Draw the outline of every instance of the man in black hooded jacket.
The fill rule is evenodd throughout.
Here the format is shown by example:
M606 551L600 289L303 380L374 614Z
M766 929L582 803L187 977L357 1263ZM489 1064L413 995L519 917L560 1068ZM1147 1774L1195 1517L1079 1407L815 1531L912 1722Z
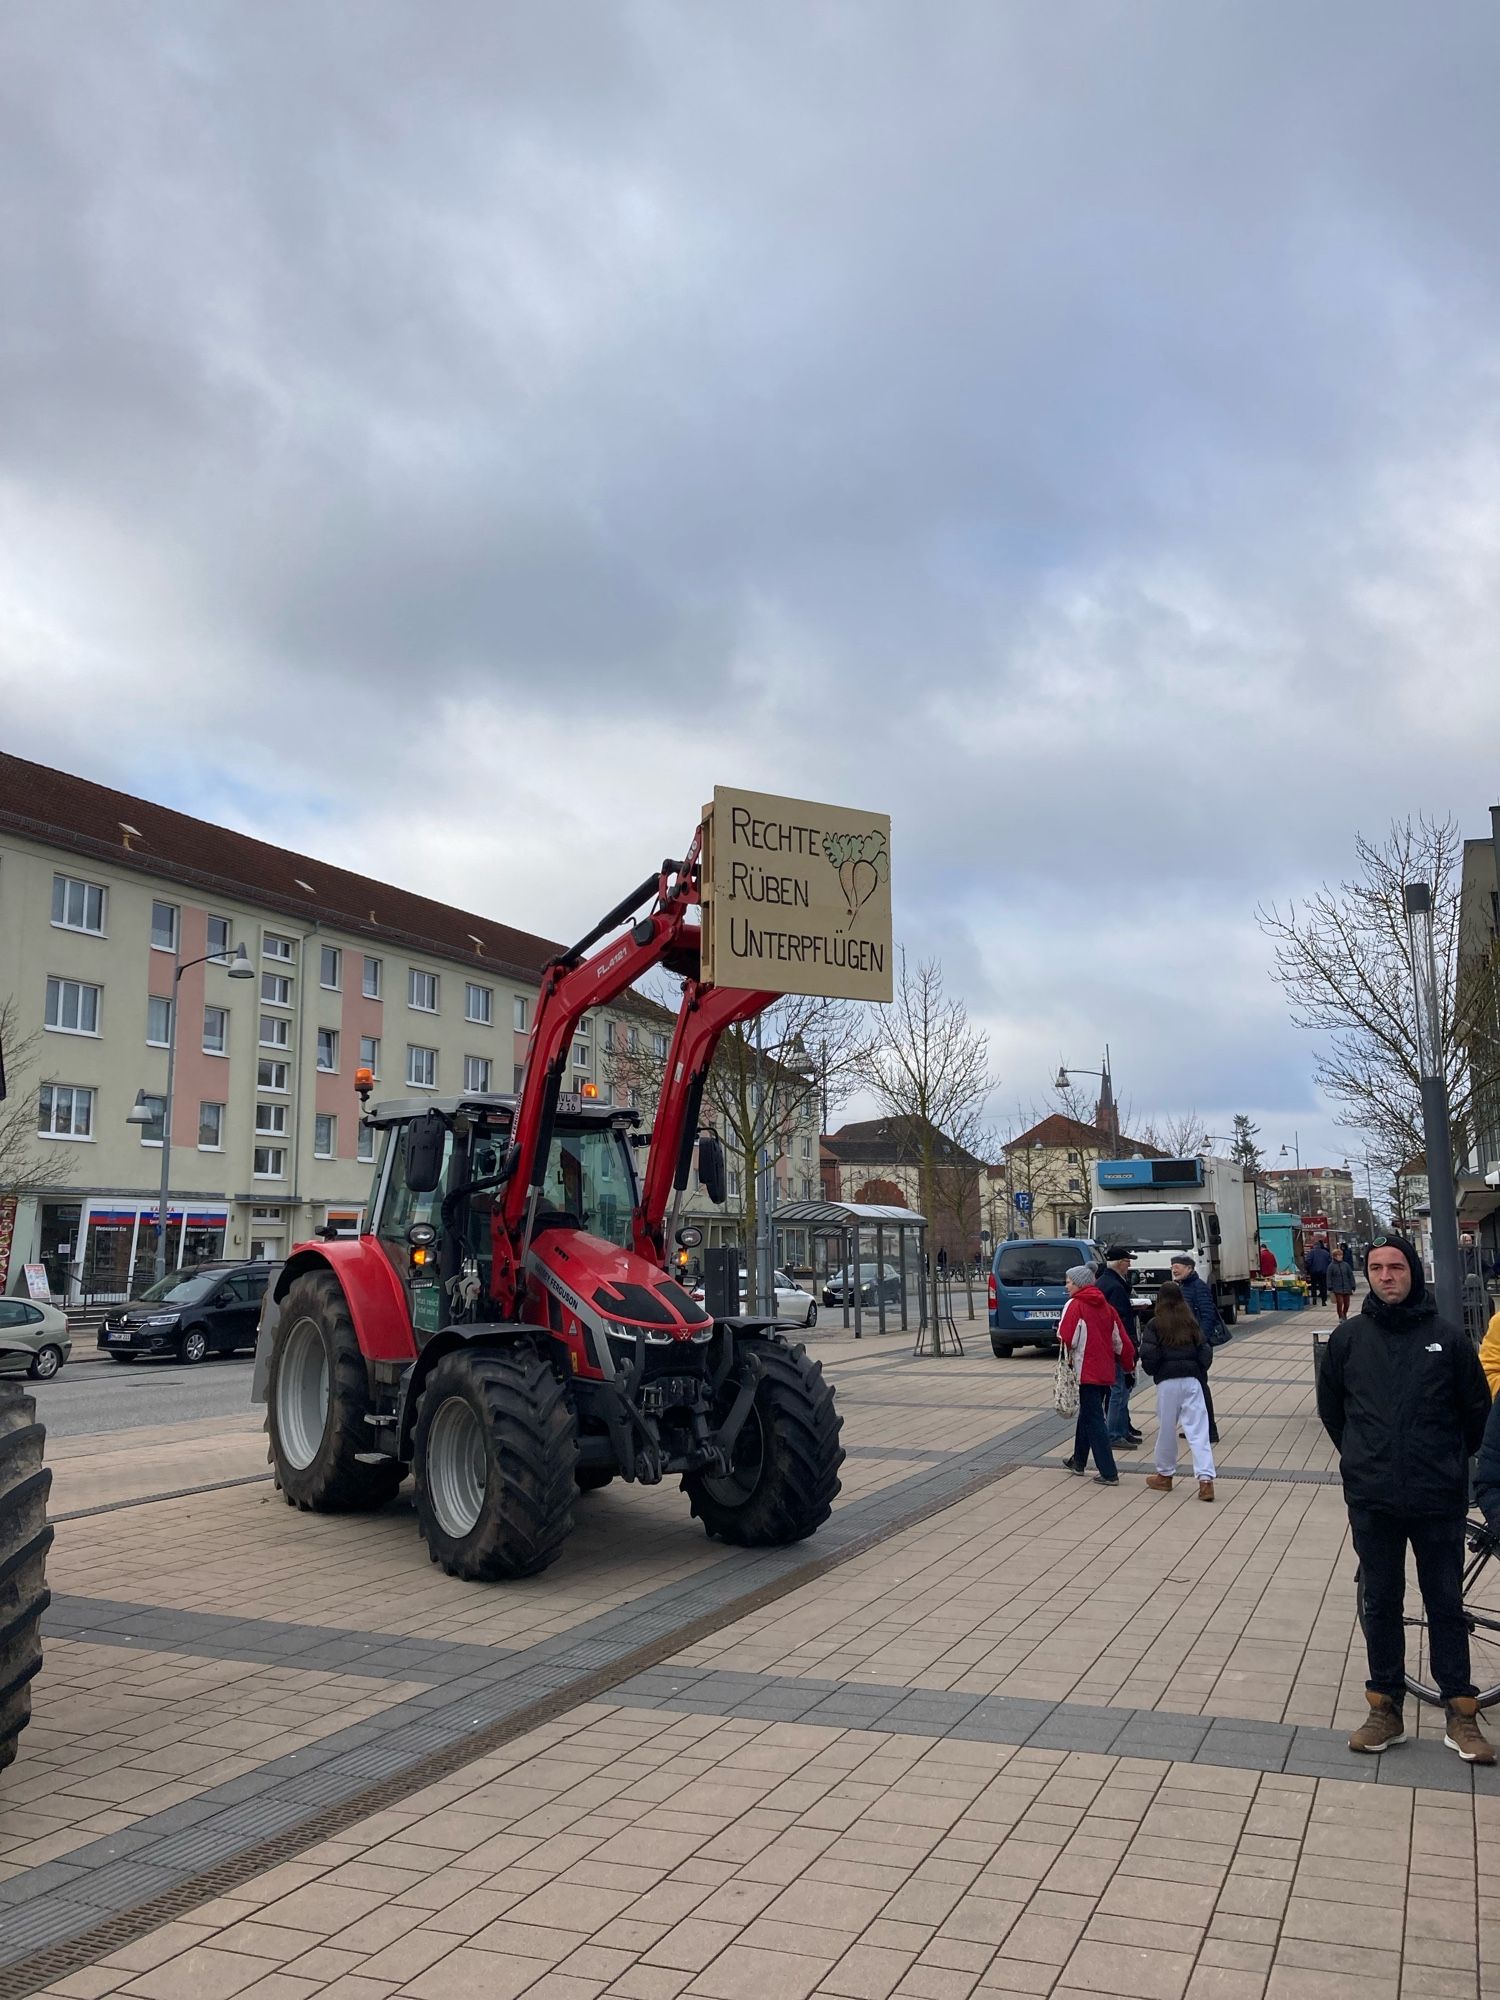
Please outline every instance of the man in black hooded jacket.
M1348 1739L1351 1750L1375 1754L1404 1741L1405 1637L1403 1622L1406 1550L1411 1545L1426 1616L1432 1668L1446 1711L1445 1743L1468 1762L1492 1764L1496 1755L1479 1728L1462 1597L1469 1459L1481 1443L1491 1400L1488 1385L1468 1334L1437 1316L1414 1245L1400 1235L1377 1235L1365 1259L1370 1288L1360 1315L1335 1325L1326 1347L1317 1392L1319 1416L1339 1451L1342 1481L1363 1585L1370 1716Z

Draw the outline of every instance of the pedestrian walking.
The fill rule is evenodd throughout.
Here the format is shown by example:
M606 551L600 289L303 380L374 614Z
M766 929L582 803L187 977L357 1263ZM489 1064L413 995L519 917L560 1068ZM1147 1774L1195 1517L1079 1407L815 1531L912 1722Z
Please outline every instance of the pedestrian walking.
M1356 1273L1347 1245L1341 1244L1329 1266L1326 1275L1326 1288L1334 1303L1338 1320L1342 1321L1348 1317L1352 1295L1356 1285Z
M1326 1346L1317 1389L1318 1414L1339 1452L1345 1501L1362 1580L1369 1716L1348 1739L1351 1751L1377 1754L1404 1741L1406 1549L1412 1548L1428 1631L1431 1669L1445 1706L1445 1743L1468 1763L1493 1764L1496 1753L1479 1728L1462 1594L1470 1458L1483 1441L1492 1397L1472 1342L1463 1329L1442 1319L1428 1293L1418 1253L1407 1238L1390 1232L1375 1236L1364 1265L1370 1288L1360 1314L1334 1327Z
M1333 1259L1323 1238L1318 1238L1307 1252L1305 1262L1310 1288L1310 1302L1315 1305L1328 1303L1328 1273Z
M1172 1282L1176 1284L1211 1349L1229 1337L1210 1286L1199 1276L1193 1254L1176 1253L1171 1259ZM1210 1444L1220 1443L1212 1394L1205 1369L1201 1382L1208 1419Z
M1152 1316L1142 1333L1140 1363L1156 1385L1158 1432L1155 1450L1155 1470L1145 1482L1153 1490L1170 1492L1174 1483L1179 1424L1188 1441L1200 1500L1210 1502L1215 1498L1215 1468L1209 1437L1209 1422L1204 1392L1213 1350L1177 1284L1169 1282L1160 1287Z
M1139 1339L1130 1286L1131 1252L1117 1247L1107 1250L1097 1280L1098 1288L1115 1311L1133 1347L1139 1348ZM1109 1398L1106 1417L1107 1434L1112 1448L1133 1451L1139 1447L1143 1435L1132 1425L1129 1414L1129 1397L1135 1381L1134 1369L1126 1367L1122 1358L1117 1361L1116 1379Z
M1121 1358L1129 1368L1135 1367L1135 1348L1114 1310L1096 1284L1091 1266L1079 1265L1064 1273L1068 1299L1059 1322L1058 1339L1069 1350L1078 1387L1079 1404L1073 1453L1065 1463L1070 1472L1083 1477L1091 1450L1100 1484L1118 1484L1118 1472L1107 1434L1106 1409Z

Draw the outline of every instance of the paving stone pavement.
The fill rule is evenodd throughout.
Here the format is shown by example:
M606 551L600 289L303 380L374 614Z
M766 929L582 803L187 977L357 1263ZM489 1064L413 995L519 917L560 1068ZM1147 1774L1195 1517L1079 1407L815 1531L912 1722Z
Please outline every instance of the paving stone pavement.
M30 1741L0 1791L2 1951L18 1957L200 1868L238 1811L260 1828L306 1821L356 1764L372 1776L547 1689L562 1712L57 1979L44 1989L70 1999L312 1995L642 2000L1107 1993L1170 2000L1500 1994L1500 1931L1478 1903L1477 1841L1500 1831L1500 1786L1444 1751L1425 1711L1416 1741L1378 1761L1350 1758L1342 1736L1361 1705L1350 1552L1329 1449L1311 1413L1310 1314L1251 1322L1215 1363L1226 1462L1216 1504L1058 1477L1065 1448L1043 1359L911 1361L887 1343L815 1340L846 1410L846 1495L825 1532L797 1551L727 1553L701 1540L676 1495L609 1492L581 1511L586 1527L555 1572L511 1591L461 1585L428 1570L400 1505L378 1520L311 1520L238 1488L65 1524L59 1533L59 1612ZM187 1682L212 1734L248 1725L270 1735L196 1748L249 1758L246 1770L108 1831L99 1819L141 1797L134 1776L90 1792L127 1747L146 1780L187 1733L179 1713L103 1712L111 1670L133 1703ZM660 1662L567 1706L569 1679L623 1657L648 1634ZM843 1550L842 1564L799 1582L800 1568ZM673 1651L673 1635L707 1612L709 1626ZM747 1590L769 1581L777 1593L738 1612Z

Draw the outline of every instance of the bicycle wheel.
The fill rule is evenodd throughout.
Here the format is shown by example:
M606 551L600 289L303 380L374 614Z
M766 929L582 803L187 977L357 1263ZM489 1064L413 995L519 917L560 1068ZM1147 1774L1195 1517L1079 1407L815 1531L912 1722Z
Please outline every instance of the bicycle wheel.
M1479 1707L1488 1708L1500 1701L1500 1564L1494 1561L1498 1543L1481 1519L1471 1517L1465 1528L1466 1554L1462 1590L1465 1618L1470 1634L1471 1678L1478 1691ZM1406 1687L1419 1700L1438 1706L1442 1700L1432 1674L1429 1635L1413 1568L1408 1571L1406 1590L1407 1609L1402 1620L1406 1630ZM1365 1596L1362 1570L1356 1572L1356 1605L1361 1634L1365 1632Z

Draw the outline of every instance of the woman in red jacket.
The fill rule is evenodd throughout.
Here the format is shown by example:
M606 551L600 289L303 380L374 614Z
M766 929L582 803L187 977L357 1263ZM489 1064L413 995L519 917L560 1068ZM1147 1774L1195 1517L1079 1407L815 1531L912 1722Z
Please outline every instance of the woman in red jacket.
M1059 1322L1058 1339L1070 1350L1079 1390L1079 1408L1073 1453L1065 1462L1068 1471L1083 1477L1092 1449L1099 1483L1118 1484L1118 1474L1107 1434L1106 1406L1117 1376L1117 1363L1128 1372L1136 1367L1135 1349L1116 1312L1094 1282L1094 1272L1086 1265L1069 1269L1064 1276L1069 1297Z

